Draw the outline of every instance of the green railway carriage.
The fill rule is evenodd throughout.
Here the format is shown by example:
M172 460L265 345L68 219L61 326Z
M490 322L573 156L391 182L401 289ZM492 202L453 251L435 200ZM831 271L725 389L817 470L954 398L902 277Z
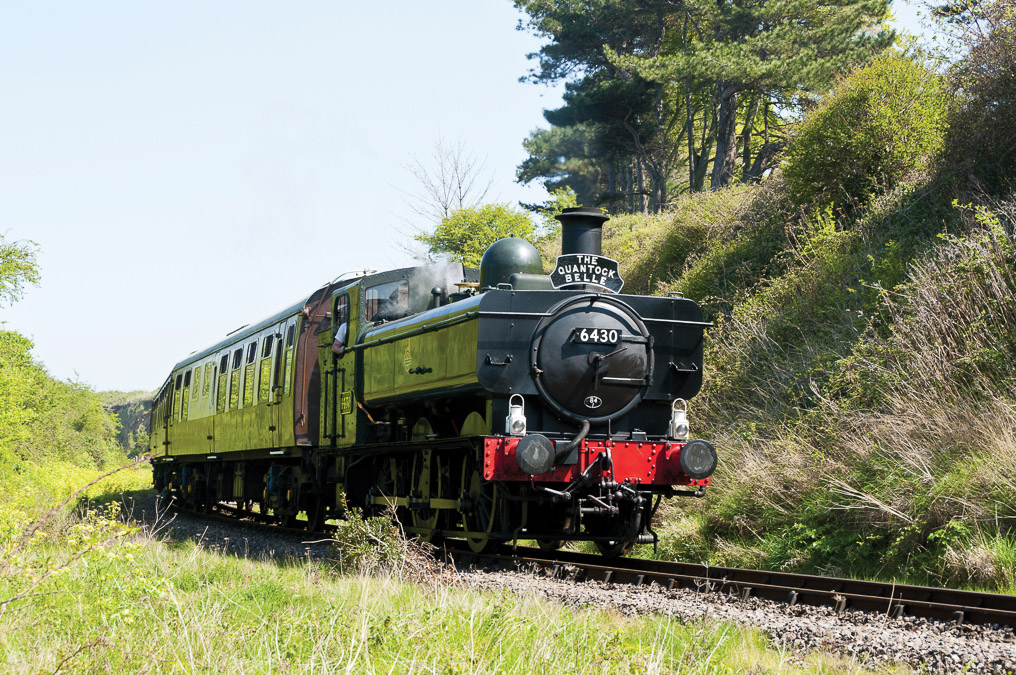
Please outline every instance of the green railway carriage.
M156 396L150 429L155 487L194 507L208 509L227 501L292 524L302 512L313 529L353 505L374 513L392 509L410 532L424 538L464 536L477 551L522 536L552 548L571 538L593 540L605 554L622 554L638 541L657 541L650 524L662 495L703 494L717 459L711 444L689 437L686 403L701 387L703 323L700 308L688 299L621 295L616 263L599 255L599 228L606 217L595 210L577 209L563 215L565 246L553 275L544 275L538 252L524 240L503 239L486 251L479 271L443 263L334 280L283 311L233 332L221 341L178 362ZM345 325L345 353L333 353L332 342Z

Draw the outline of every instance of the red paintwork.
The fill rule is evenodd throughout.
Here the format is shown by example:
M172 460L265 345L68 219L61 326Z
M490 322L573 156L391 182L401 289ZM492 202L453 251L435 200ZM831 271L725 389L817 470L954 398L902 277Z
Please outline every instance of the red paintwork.
M540 482L571 482L598 456L610 448L614 469L614 481L621 483L626 482L650 486L680 485L703 486L710 484L710 478L692 480L681 471L679 460L680 453L685 444L680 442L669 442L595 441L583 440L579 449L577 465L560 465L547 473L533 477ZM519 469L515 456L515 450L520 438L486 437L484 447L484 479L494 481L530 481L531 477ZM602 469L597 467L594 474L602 475Z

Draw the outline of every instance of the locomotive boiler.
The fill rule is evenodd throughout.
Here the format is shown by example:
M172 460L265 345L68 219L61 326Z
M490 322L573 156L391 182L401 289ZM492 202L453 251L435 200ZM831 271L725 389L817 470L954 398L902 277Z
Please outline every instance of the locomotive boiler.
M597 209L579 208L562 212L562 252L548 276L535 246L517 237L498 240L484 253L479 271L448 263L365 274L329 283L292 306L178 362L157 395L150 424L155 487L198 509L228 501L294 523L301 512L312 529L356 506L370 513L394 512L409 533L423 539L462 538L477 552L517 539L531 539L550 549L570 540L591 540L604 555L621 555L637 543L656 543L652 522L661 497L704 494L717 461L710 443L690 436L686 403L701 387L704 323L700 307L686 298L624 295L616 262L601 255L600 242L605 215ZM341 355L332 348L337 335L346 339Z

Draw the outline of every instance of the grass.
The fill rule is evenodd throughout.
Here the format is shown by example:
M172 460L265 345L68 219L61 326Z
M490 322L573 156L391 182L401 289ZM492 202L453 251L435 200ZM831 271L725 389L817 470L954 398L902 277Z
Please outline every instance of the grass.
M859 664L829 654L812 654L804 658L772 647L760 632L709 621L686 624L657 615L631 617L603 608L572 609L534 598L463 589L438 576L414 584L391 574L342 574L336 562L289 559L248 559L201 547L195 542L159 538L124 523L109 492L94 495L106 504L49 517L24 547L10 546L17 538L8 531L0 581L0 663L4 672L217 672L421 672L432 673L543 672L622 673L859 672Z

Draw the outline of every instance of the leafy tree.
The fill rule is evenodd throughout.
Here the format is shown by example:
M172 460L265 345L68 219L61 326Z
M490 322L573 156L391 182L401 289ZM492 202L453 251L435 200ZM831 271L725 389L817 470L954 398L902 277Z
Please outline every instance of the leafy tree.
M949 156L960 160L965 169L963 174L974 178L980 188L1000 195L1016 187L1016 94L1016 0L994 0L982 2L964 0L939 9L938 13L958 26L961 43L967 48L965 57L954 63L949 72L949 82L959 100L949 139Z
M446 256L469 267L478 267L483 254L487 247L498 239L510 236L532 239L536 233L534 225L529 215L506 204L491 204L480 207L462 208L453 211L443 219L432 233L423 233L416 235L415 239L426 245L432 257Z
M521 182L543 177L547 187L572 184L584 203L605 204L618 211L659 211L681 182L687 190L702 190L711 166L711 185L715 190L739 178L754 181L775 164L784 143L785 116L795 114L813 93L829 87L835 74L870 58L893 42L893 32L875 30L887 14L889 0L641 0L637 3L619 3L608 0L515 0L516 6L529 15L528 27L550 41L533 57L538 63L528 78L535 82L567 81L564 107L544 114L554 129L534 132L525 144L531 158L518 168ZM554 134L561 127L577 130L576 134Z
M898 53L889 53L878 58L870 65L851 74L802 124L788 151L784 174L791 197L798 204L850 206L865 202L909 173L927 167L931 159L942 147L948 108L948 98L938 77L919 63Z
M4 301L12 303L20 299L26 284L37 285L39 280L39 273L36 261L36 245L30 241L18 241L8 242L4 236L0 234L0 304Z

